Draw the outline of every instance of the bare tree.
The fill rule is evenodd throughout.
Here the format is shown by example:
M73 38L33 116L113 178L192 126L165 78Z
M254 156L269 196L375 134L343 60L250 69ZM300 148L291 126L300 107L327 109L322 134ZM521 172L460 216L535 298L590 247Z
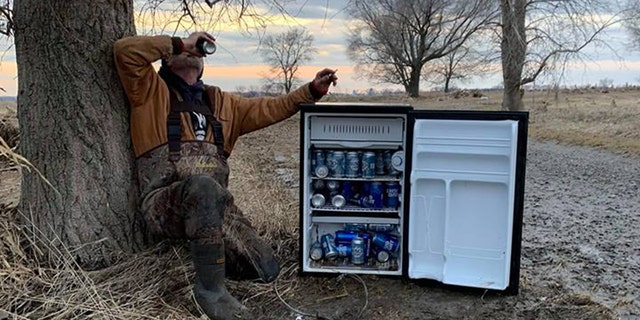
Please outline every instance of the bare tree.
M497 7L494 1L486 0L463 1L431 0L353 0L349 8L349 13L356 21L355 27L351 29L348 38L348 53L358 66L359 73L364 77L384 83L400 84L411 97L418 97L422 68L428 62L442 57L458 49L472 35L485 27L496 17Z
M525 84L531 83L544 73L563 67L569 60L581 58L581 53L585 47L593 43L606 44L600 37L605 29L620 21L619 11L612 11L613 7L609 1L591 0L576 0L570 1L548 0L501 0L501 53L504 89L502 106L502 110L520 110L524 108L522 100L524 92L522 88Z
M134 7L133 0L57 1L22 0L5 2L0 11L1 34L12 35L15 31L15 43L18 72L18 117L20 124L20 152L46 176L55 189L44 184L35 173L24 171L20 210L48 239L55 239L54 244L63 246L75 255L82 266L97 267L109 264L118 252L136 251L146 244L138 221L132 155L129 134L127 99L120 85L113 61L113 44L117 39L135 34L133 19ZM258 4L276 8L281 7L278 0L179 1L137 0L136 5L145 5L152 10L170 4L177 9L175 18L180 28L194 27L193 21L206 22L223 14L242 28L249 26L257 11L252 8Z
M626 13L626 27L627 27L631 37L631 46L637 50L640 50L640 0L628 0Z
M453 81L465 82L476 76L480 76L487 73L491 72L491 63L489 53L477 50L480 45L476 43L469 45L464 45L453 51L443 57L425 65L422 74L423 79L430 83L434 84L443 89L444 92L449 92Z
M313 56L318 50L313 46L314 38L305 28L293 28L285 32L274 35L268 35L263 39L260 51L263 59L271 68L271 72L275 74L266 78L278 78L278 82L286 93L289 93L296 83L297 80L296 75L301 65L312 60Z

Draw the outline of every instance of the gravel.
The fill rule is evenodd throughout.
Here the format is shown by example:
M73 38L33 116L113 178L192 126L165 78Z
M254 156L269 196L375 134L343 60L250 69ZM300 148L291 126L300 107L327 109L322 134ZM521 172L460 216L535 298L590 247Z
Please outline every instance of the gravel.
M640 159L622 156L592 148L563 145L550 142L529 141L527 163L522 268L526 269L531 281L538 281L540 285L558 285L574 292L584 294L614 310L621 319L636 319L640 317Z

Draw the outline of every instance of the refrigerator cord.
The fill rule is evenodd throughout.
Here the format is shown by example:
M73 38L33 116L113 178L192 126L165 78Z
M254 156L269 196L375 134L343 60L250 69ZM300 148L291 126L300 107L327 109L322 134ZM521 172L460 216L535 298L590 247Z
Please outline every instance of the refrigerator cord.
M276 295L281 302L289 309L299 315L310 317L314 317L320 320L331 320L333 319L316 314L307 313L299 310L295 308L286 302L282 297L278 290L277 283L279 278L278 276L274 282L274 288ZM356 317L356 319L360 319L367 307L369 298L368 295L368 289L366 284L362 278L356 274L341 274L337 277L336 282L339 282L346 276L353 278L360 282L363 286L364 291L365 295L365 301L363 307L360 311Z

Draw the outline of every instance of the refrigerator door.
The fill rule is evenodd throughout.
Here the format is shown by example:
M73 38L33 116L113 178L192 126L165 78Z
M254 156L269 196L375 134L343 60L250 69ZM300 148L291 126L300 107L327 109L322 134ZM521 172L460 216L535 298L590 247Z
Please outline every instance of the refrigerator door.
M446 284L500 290L517 295L518 288L526 145L528 112L414 111L409 114L407 160L410 174L406 175L408 190L404 198L408 205L406 232L409 240L405 242L407 257L404 272L410 278L436 280Z

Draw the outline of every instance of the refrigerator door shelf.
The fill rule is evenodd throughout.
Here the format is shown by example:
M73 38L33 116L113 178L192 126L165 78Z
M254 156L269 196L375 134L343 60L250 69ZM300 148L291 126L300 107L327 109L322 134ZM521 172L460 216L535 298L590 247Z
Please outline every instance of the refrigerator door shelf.
M341 178L335 177L328 177L324 178L312 177L311 178L312 181L317 180L321 180L328 181L326 180L348 181L360 181L364 182L379 181L383 182L392 181L399 182L403 181L403 178L398 176L377 176L374 178L360 178L362 177L355 178L339 177Z
M382 217L360 216L326 216L312 215L311 220L312 223L323 223L358 224L399 224L400 222L399 217Z

